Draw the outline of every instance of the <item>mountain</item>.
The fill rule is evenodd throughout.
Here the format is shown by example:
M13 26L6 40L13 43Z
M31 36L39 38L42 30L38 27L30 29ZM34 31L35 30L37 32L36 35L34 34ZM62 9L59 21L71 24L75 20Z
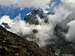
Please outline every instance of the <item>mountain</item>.
M42 8L35 8L33 9L32 10L32 11L26 15L24 19L27 21L25 22L30 22L28 23L38 25L40 23L44 23L42 22L47 23L48 23L48 19L47 14L46 12L45 14Z
M1 26L0 27L0 56L50 56L47 52L40 48L36 43L27 41L27 40L22 38L22 37L17 36L17 35L10 32L5 29Z

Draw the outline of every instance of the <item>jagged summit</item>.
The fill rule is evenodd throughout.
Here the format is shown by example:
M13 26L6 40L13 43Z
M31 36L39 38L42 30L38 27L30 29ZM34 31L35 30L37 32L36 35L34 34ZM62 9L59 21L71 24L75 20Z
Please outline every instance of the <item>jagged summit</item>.
M46 12L45 14L42 8L37 8L39 9L35 8L29 13L28 13L26 17L25 16L26 21L32 24L38 24L43 21L46 23L48 23L48 20Z

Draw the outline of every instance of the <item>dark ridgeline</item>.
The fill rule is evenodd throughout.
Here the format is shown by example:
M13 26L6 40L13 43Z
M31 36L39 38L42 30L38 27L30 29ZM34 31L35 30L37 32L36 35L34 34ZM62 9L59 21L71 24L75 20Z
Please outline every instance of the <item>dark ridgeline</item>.
M31 41L26 41L28 40L21 38L23 37L20 37L15 34L8 31L1 26L0 27L0 56L50 56L49 52L48 54L47 51L45 51L42 49L35 43ZM34 32L37 32L35 29Z

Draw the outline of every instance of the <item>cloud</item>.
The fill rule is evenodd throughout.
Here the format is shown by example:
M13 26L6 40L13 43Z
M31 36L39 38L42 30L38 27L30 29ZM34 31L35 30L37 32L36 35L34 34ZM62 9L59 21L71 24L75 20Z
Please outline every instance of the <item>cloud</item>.
M49 2L50 4L50 0L0 0L0 4L5 5L16 4L17 2L17 6L21 6L21 7L25 6L29 6L38 7L45 7Z
M9 26L11 26L11 25L13 21L14 20L11 20L9 16L5 15L6 16L1 17L0 21L0 25L3 23L8 23Z
M44 7L51 1L49 0L21 0L19 4L17 5L22 6L26 6L39 7Z
M75 19L75 0L64 0L64 2L62 8L64 8L64 10L66 10L71 13L65 18L70 19ZM66 39L70 41L75 42L75 20L71 20L67 25L69 26L69 30L67 34L66 35Z
M75 4L75 0L64 0L65 2L66 3L71 4Z
M64 8L70 11L74 11L75 9L75 1L73 0L64 0L64 5L63 3Z
M67 34L66 35L66 39L70 41L75 42L75 20L72 21L67 24L69 26L69 30Z
M3 5L8 5L13 4L17 1L13 0L0 0L0 4Z

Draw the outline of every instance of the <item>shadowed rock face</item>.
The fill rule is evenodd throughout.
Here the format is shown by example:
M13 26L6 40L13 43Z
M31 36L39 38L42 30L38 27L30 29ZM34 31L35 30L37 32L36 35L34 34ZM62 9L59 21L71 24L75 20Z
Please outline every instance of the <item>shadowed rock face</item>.
M43 18L44 22L44 23L48 23L48 19L47 14L43 12L43 9L39 8L40 9L34 8L31 12L31 13L27 15L24 19L28 19L25 21L28 22L28 23L37 25L40 24L38 18L39 16L40 20L42 20ZM37 16L38 14L38 17Z
M36 43L27 41L27 40L20 37L15 34L12 33L8 31L1 26L0 27L0 56L50 56L48 53L40 48L39 47Z

